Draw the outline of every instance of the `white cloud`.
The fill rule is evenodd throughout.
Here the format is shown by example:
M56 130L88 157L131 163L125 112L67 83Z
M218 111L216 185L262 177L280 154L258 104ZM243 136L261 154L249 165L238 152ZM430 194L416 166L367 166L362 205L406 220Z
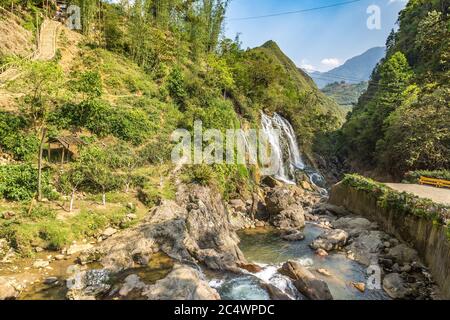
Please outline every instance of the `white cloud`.
M388 4L391 4L397 2L403 2L404 3L408 1L409 0L389 0Z
M300 64L299 67L304 70L308 72L318 71L317 70L317 68L311 64L309 62L307 59L302 59Z
M341 64L339 60L340 59L334 58L326 58L321 61L322 65L323 65L327 67L332 68L339 66Z

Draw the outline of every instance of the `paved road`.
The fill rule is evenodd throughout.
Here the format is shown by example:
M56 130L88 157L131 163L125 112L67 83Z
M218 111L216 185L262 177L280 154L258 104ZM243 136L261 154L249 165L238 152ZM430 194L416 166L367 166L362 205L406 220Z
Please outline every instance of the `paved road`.
M430 199L437 203L443 204L450 205L450 189L441 188L437 188L429 186L420 185L414 184L399 184L387 183L386 185L390 187L395 190L402 192L406 192L414 194L422 198Z

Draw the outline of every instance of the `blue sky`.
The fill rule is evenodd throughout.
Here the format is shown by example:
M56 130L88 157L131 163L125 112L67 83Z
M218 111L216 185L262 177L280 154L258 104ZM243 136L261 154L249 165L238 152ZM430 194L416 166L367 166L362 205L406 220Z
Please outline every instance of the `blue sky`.
M350 4L303 13L250 20L233 20L237 18L250 17L276 13L293 11L325 6L350 0L231 0L227 15L225 27L225 35L233 39L238 32L244 48L259 46L270 39L276 41L283 51L300 67L322 71L327 71L343 63L350 58L376 46L384 46L387 37L391 29L395 27L399 11L406 5L406 0L363 0ZM370 5L376 5L380 8L381 30L370 30L367 26L367 21L369 17L367 10Z

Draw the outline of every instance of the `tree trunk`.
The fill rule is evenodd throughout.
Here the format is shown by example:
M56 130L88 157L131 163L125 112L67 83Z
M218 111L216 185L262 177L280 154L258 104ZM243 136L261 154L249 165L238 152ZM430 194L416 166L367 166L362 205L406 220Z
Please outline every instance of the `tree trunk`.
M129 188L130 184L131 183L127 182L126 185L125 193L128 193L129 192Z
M69 212L72 212L73 208L74 199L75 195L75 190L73 190L71 194L69 209Z
M43 148L44 142L46 135L47 129L43 127L42 132L41 140L39 148L38 168L38 201L42 201L42 166Z
M102 196L102 205L105 206L106 206L106 195L105 191L103 191Z

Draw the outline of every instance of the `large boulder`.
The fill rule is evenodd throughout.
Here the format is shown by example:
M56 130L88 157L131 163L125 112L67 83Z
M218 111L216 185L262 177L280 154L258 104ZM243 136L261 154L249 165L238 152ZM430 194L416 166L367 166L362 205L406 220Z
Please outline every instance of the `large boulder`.
M13 279L8 278L6 277L0 276L0 300L9 300L14 299L18 297L20 292L19 291Z
M346 247L346 249L351 251L356 261L367 266L378 263L378 255L380 251L383 247L383 232L377 231L365 231L360 234L359 237L355 238L351 244Z
M83 271L81 270L75 271L73 275L66 280L66 285L68 289L66 296L69 300L95 300L99 296L106 293L111 287L110 280L110 272L104 269L97 270L87 270Z
M400 275L401 274L396 273L393 273L386 275L383 280L383 288L385 291L391 298L396 299L403 299L408 295L409 291L403 280Z
M376 224L371 222L367 219L359 217L343 217L338 219L333 222L333 226L338 229L342 229L346 230L349 234L349 236L353 237L357 236L363 232L367 230L372 230L376 229Z
M95 248L83 254L79 259L84 263L100 261L105 268L116 271L135 267L144 264L150 260L153 253L160 250L176 260L193 262L200 261L206 264L209 268L234 271L238 269L237 264L246 261L238 246L239 239L234 231L230 227L228 216L219 193L211 191L208 187L193 185L188 187L183 185L178 192L176 201L164 201L157 207L153 209L148 218L134 228L117 233L112 236Z
M270 223L274 226L278 228L283 230L292 229L299 229L304 228L305 224L305 217L303 208L297 204L293 204L286 209L281 211L277 214L271 214L270 219Z
M390 249L387 255L387 257L392 259L398 263L401 264L409 263L418 261L419 257L417 251L411 248L404 244L400 244Z
M343 230L337 229L334 229L326 231L315 239L310 245L311 248L315 250L320 249L327 251L337 250L340 249L346 245L348 238L348 233Z
M331 213L337 216L347 216L351 214L351 213L346 210L345 208L331 204L327 203L321 203L317 205L316 205L314 209L313 210L313 214L317 214L318 215L322 214L327 215L325 214Z
M173 270L167 277L144 289L142 295L146 297L150 300L220 300L220 296L217 291L209 286L207 282L203 280L199 271L185 265L175 265Z
M268 212L270 216L278 215L283 211L288 209L292 205L296 204L295 198L291 190L288 187L282 186L280 187L276 187L272 189L267 193L266 198L266 207Z
M303 295L312 300L332 300L333 298L326 282L316 278L313 274L299 263L294 261L289 261L284 264L280 270L280 273L294 280L294 285Z

